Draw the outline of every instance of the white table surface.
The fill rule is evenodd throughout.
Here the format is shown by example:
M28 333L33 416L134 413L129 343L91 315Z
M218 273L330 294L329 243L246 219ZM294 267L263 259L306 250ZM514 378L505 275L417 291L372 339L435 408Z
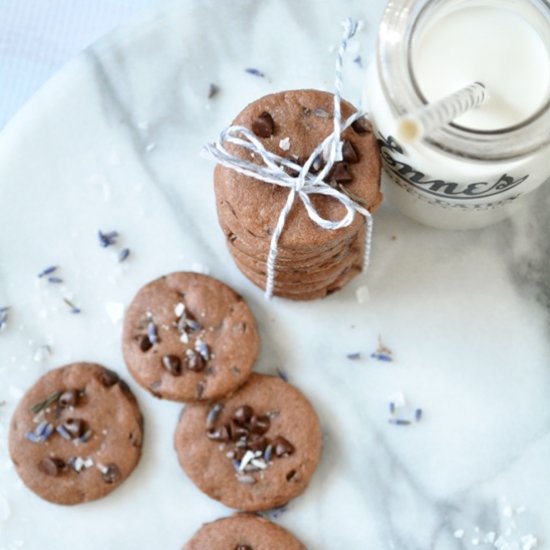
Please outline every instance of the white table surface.
M115 27L130 20L148 8L160 4L162 0L0 0L0 128L4 126L23 104L61 67L90 44Z

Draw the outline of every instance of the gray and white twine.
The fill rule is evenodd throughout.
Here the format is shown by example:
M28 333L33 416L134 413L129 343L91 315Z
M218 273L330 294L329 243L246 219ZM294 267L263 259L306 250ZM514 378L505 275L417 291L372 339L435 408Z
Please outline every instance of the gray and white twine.
M203 150L203 155L237 172L264 182L289 189L289 194L280 214L271 238L267 262L267 272L265 294L267 298L272 298L275 278L275 266L278 253L278 244L292 206L297 197L301 200L311 220L324 229L335 230L349 226L353 221L356 213L363 215L366 221L366 236L363 269L368 270L370 259L373 221L370 212L347 195L324 181L335 163L342 160L342 132L351 126L355 121L364 116L359 110L342 123L341 118L341 100L343 80L343 60L349 41L357 32L358 23L349 18L343 22L344 32L338 51L336 62L333 126L333 132L329 135L316 147L302 166L291 160L277 155L267 150L256 136L248 128L241 126L231 126L222 131L215 143L207 144ZM346 212L340 220L334 221L321 217L316 210L311 201L310 195L323 195L334 198L345 208ZM226 149L226 144L236 145L250 151L253 155L261 158L263 165L236 157ZM317 174L310 173L310 169L321 154L326 164Z

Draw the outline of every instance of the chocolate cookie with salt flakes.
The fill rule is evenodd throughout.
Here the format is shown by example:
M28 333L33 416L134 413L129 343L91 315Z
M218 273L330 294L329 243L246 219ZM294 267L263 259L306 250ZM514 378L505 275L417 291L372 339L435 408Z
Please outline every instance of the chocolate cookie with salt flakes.
M130 373L139 384L158 397L184 402L215 399L237 388L247 380L258 353L259 339L254 318L248 307L239 295L223 283L209 276L190 272L179 272L164 276L149 283L139 290L129 307L125 316L123 334L123 354Z
M93 363L76 363L49 371L44 375L27 391L15 411L11 421L9 444L11 458L20 477L26 486L43 499L56 504L73 505L101 498L116 489L132 472L140 459L143 439L143 419L137 402L126 383L114 372Z
M233 394L214 403L187 405L183 411L175 433L174 444L181 467L200 490L229 507L243 511L259 511L281 506L300 494L305 490L320 460L322 441L318 418L309 401L296 388L276 377L252 374L248 382Z
M300 543L295 537L286 530L263 518L252 514L238 514L231 517L221 519L204 525L181 550L306 550L305 546Z

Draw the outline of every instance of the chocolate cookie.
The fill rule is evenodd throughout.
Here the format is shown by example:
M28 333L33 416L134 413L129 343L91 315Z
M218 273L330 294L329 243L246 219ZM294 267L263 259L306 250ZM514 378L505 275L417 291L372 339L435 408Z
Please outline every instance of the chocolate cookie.
M289 532L261 517L249 514L238 514L231 517L221 519L204 525L183 548L183 550L307 550L304 546L293 536Z
M362 269L365 248L357 250L356 242L364 237L366 226L365 218L357 213L350 224L337 230L325 230L311 220L302 202L297 199L291 208L278 243L278 253L274 268L274 295L294 299L310 299L322 297L342 287ZM237 266L245 276L265 290L266 280L265 273L272 235L288 197L288 189L266 183L218 164L213 175L219 223L226 237L229 250ZM333 94L312 90L296 90L268 95L249 105L236 117L232 124L249 128L269 151L302 165L319 144L333 131ZM383 198L379 190L380 172L380 157L375 137L367 121L360 119L342 133L342 160L337 162L324 178L325 183L332 186L372 213L377 209ZM341 220L346 210L339 201L327 195L313 194L308 196L320 216L325 219ZM249 150L230 143L227 147L233 155L250 161ZM346 119L356 111L349 103L341 102L342 120ZM311 172L318 173L325 163L321 155L312 165ZM258 157L253 157L258 164L263 161Z
M244 511L260 511L283 505L304 491L320 460L321 448L321 435L318 418L308 400L295 388L279 378L257 374L252 374L248 382L232 395L214 403L189 405L185 407L176 430L174 444L181 466L198 488L213 498L232 508Z
M156 396L177 401L212 400L224 395L242 385L248 378L258 353L259 339L254 318L242 298L226 285L211 277L197 273L181 272L164 276L149 283L139 290L129 307L125 317L123 333L123 354L130 373L138 383Z
M19 475L27 487L44 499L57 504L72 505L100 498L117 488L132 472L138 463L141 453L143 433L143 419L136 400L126 383L114 372L93 363L76 363L49 371L36 382L21 400L12 418L9 440L10 455Z

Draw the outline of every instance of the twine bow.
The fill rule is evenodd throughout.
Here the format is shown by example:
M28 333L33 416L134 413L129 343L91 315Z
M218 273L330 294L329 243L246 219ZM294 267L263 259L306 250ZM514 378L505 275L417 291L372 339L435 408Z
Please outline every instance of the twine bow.
M288 216L296 198L300 199L310 219L319 226L328 230L335 230L349 226L353 221L357 212L366 218L366 239L363 269L367 270L369 266L372 236L372 216L368 210L353 200L345 193L328 184L324 180L333 167L335 163L342 160L342 132L365 114L357 111L342 123L341 118L342 72L344 55L349 41L356 33L358 24L349 18L343 22L344 32L337 54L334 102L333 131L316 147L302 166L291 160L280 156L267 150L253 132L242 126L232 126L222 131L215 143L207 144L203 151L204 156L214 160L220 164L242 174L264 182L289 189L288 197L279 215L277 223L272 235L267 261L267 272L265 294L267 298L272 298L275 278L275 266L278 253L278 244ZM339 202L345 209L345 213L341 219L335 221L324 218L318 213L311 200L310 195L325 195ZM227 150L226 144L235 145L249 151L262 160L263 165L236 157ZM317 174L310 173L310 168L321 155L326 164Z

